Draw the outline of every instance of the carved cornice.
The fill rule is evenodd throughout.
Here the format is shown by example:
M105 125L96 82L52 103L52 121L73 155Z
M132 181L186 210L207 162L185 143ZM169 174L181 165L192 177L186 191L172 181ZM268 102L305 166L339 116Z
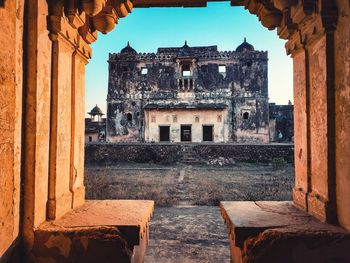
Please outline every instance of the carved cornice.
M97 31L105 34L113 30L119 19L125 17L132 11L133 5L130 0L71 0L67 1L61 0L53 0L49 2L48 28L50 33L50 39L53 41L58 41L61 37L72 46L82 55L87 59L91 58L91 49L88 45L97 40Z
M280 38L288 40L286 48L288 54L295 52L309 44L320 37L321 35L336 29L338 13L335 1L331 0L231 0L231 5L236 6L238 5L243 6L251 13L257 15L263 26L271 30L277 28L277 32Z
M299 0L298 5L294 6L291 10L291 21L297 25L297 30L293 33L298 35L300 37L289 37L286 45L287 53L292 54L297 51L301 48L307 47L311 45L321 37L328 32L331 32L335 30L337 25L338 13L335 1L325 0Z

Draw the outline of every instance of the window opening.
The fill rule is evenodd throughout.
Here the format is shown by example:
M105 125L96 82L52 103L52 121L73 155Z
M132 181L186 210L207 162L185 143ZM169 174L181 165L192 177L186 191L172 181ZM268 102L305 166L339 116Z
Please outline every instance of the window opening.
M226 73L226 66L222 65L220 65L219 68L219 73Z
M182 66L182 76L187 77L191 76L190 65L188 64L186 64Z
M249 113L248 112L244 112L243 116L243 120L244 118L245 120L249 118Z
M127 120L128 122L132 122L132 120L133 118L131 113L127 113Z

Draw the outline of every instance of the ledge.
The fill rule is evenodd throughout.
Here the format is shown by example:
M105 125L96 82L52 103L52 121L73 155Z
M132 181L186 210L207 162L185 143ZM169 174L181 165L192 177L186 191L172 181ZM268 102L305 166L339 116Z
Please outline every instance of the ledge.
M346 248L350 248L350 233L340 227L323 223L319 221L305 212L295 207L292 202L262 202L220 202L221 212L229 231L231 247L231 258L232 262L339 262L350 262L350 256Z
M43 260L61 260L64 258L63 262L97 262L95 260L99 258L119 262L142 262L148 240L148 229L149 221L153 211L154 205L154 201L135 200L105 200L101 201L87 201L81 206L67 213L59 219L43 223L39 228L35 230L35 239L33 249L31 254L34 261Z

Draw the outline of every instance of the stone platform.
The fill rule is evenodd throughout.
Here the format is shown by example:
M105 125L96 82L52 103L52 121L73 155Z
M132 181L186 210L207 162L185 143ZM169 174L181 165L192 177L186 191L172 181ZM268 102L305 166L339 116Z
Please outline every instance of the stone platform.
M229 231L231 255L231 261L234 263L239 263L243 262L248 263L282 262L287 263L301 262L334 263L350 263L350 232L339 227L323 223L295 207L292 202L221 202L221 212Z
M143 262L144 257L148 240L148 228L150 217L153 211L154 205L154 201L132 200L108 200L104 201L88 201L80 207L68 213L57 220L46 222L35 230L34 245L30 257L30 262L124 262Z

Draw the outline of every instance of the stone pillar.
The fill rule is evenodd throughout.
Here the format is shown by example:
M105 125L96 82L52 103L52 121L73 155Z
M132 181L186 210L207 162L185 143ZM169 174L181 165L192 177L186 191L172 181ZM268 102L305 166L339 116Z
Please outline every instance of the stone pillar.
M334 2L317 1L306 5L300 3L290 9L290 18L294 23L299 25L297 33L293 34L286 45L288 52L292 54L294 65L295 141L295 187L293 191L294 203L322 221L337 222L336 209L336 187L335 148L336 144L335 133L335 91L334 87L335 73L334 56L335 52L334 37L337 21L337 8ZM317 9L321 13L316 13Z
M338 222L346 228L350 229L350 197L347 190L350 185L349 175L350 171L349 157L350 149L350 134L349 113L350 109L349 82L349 21L349 1L343 0L312 0L308 1L280 0L275 0L270 4L259 1L247 1L236 3L232 1L233 5L242 4L252 13L257 15L264 26L270 29L277 28L277 32L280 38L288 40L286 44L287 53L292 55L294 64L295 158L295 186L293 192L294 204L323 221L334 223Z
M49 150L50 132L50 99L51 93L50 89L51 85L51 42L48 36L49 32L47 28L48 5L46 0L27 0L25 7L25 51L24 62L25 66L24 93L24 107L23 136L24 140L23 145L24 157L23 188L24 192L23 205L23 238L27 249L30 249L33 243L34 237L33 229L37 227L46 220L46 204L48 193Z
M74 46L73 39L66 38L63 34L49 34L52 41L52 68L51 72L52 76L51 89L51 118L50 141L50 160L49 183L49 197L47 207L47 213L48 219L54 219L62 215L71 209L72 205L72 194L70 190L70 176L71 170L70 166L71 136L71 126L75 124L71 122L73 104L71 104L72 88L72 73L73 65L72 61L74 50Z
M294 97L294 124L295 164L295 185L293 191L293 197L295 204L296 204L307 211L307 194L309 190L308 176L309 172L309 152L308 133L309 97L309 89L307 86L307 78L306 67L307 69L306 51L302 46L297 53L296 51L293 55Z
M89 45L97 38L97 30L106 33L113 29L118 19L125 16L131 11L132 5L131 1L115 1L111 2L103 0L73 1L66 2L58 1L50 1L48 20L49 35L52 47L51 58L51 97L50 130L49 170L47 210L47 219L52 220L60 217L71 209L83 204L85 199L84 176L84 143L85 107L84 103L85 75L85 66L91 57L91 49Z
M47 206L47 210L48 219L53 220L63 215L71 209L83 204L85 199L84 176L84 144L85 110L84 98L85 94L85 66L91 56L91 49L88 44L96 40L96 34L89 31L86 24L90 21L84 12L80 12L76 10L74 5L68 6L63 14L63 6L58 5L51 6L50 21L50 38L52 42L52 93L50 151L49 196Z

